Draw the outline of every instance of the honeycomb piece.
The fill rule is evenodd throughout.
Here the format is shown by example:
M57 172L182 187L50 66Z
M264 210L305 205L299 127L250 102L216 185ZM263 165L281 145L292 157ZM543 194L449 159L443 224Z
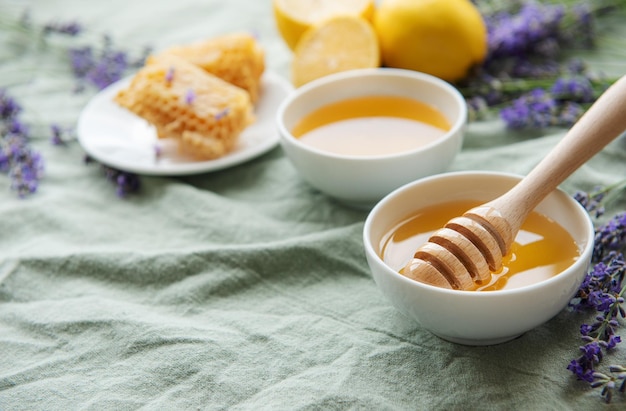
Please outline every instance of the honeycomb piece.
M258 99L260 88L260 79L265 69L264 52L254 37L246 32L223 35L188 45L175 46L163 51L160 55L165 55L169 54L177 56L197 65L206 71L249 92L252 102L255 103ZM148 64L153 59L148 58Z
M159 138L173 137L178 140L179 149L199 159L213 159L221 156L233 149L241 132L255 119L252 112L253 107L248 92L217 77L182 59L172 56L161 56L139 70L128 87L117 93L115 100L118 104L146 120L155 127Z

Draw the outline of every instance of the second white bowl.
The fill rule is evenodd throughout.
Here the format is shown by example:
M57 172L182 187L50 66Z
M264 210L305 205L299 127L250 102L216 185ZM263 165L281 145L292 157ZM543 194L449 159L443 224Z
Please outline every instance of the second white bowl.
M363 208L370 208L385 195L404 184L419 178L443 172L448 168L461 148L467 117L466 103L460 92L448 83L433 76L409 70L381 68L346 71L318 79L297 89L283 101L278 111L277 120L282 148L293 165L308 183L330 196L346 204ZM339 155L313 148L292 135L290 131L302 117L325 105L342 100L371 95L386 95L408 97L430 105L441 112L451 125L450 130L437 140L427 145L408 151L392 155L370 156L359 156Z

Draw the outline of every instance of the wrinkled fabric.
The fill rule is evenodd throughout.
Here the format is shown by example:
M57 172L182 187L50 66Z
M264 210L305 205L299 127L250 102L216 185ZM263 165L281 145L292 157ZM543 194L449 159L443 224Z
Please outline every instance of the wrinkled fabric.
M364 256L362 229L368 211L349 209L313 189L303 181L278 147L246 163L216 172L184 177L142 177L141 193L121 200L96 165L83 164L84 151L76 142L60 147L49 145L47 123L73 125L94 90L73 94L74 83L65 60L53 50L30 46L0 51L0 84L12 84L11 92L25 107L24 117L33 123L34 146L46 159L46 174L36 195L20 200L10 190L8 177L0 175L0 410L128 410L132 409L269 410L356 409L389 410L477 409L556 410L619 409L626 404L623 398L606 407L598 393L575 379L565 367L579 355L579 325L592 317L565 310L547 323L510 342L488 347L461 346L441 340L395 310L376 288ZM88 28L84 38L97 42L101 33L108 33L118 45L139 49L147 45L157 49L235 30L253 30L266 50L268 69L288 78L290 54L275 30L270 1L128 1L84 2L76 0L40 1L0 3L13 12L27 6L34 21L76 19ZM564 130L527 133L507 131L498 120L470 124L462 150L450 170L496 170L526 174L562 137ZM614 182L626 176L626 141L620 138L586 164L561 186L569 192ZM604 363L626 363L626 348L619 347ZM607 213L626 208L626 202L619 199ZM25 81L32 72L36 80Z

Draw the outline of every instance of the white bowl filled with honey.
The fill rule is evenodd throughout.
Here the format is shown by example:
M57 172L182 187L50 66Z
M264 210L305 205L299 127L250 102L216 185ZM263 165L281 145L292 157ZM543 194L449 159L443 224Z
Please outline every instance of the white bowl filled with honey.
M441 174L421 179L395 190L379 202L370 212L365 223L363 235L366 257L374 279L383 294L398 310L419 323L426 329L446 340L467 345L489 345L508 341L546 322L565 308L585 277L593 249L594 229L588 213L570 196L560 190L553 191L533 210L517 235L510 254L504 257L502 270L491 274L491 279L471 290L446 289L419 282L402 274L403 270L415 252L432 234L449 220L472 207L498 197L516 184L523 177L504 173L469 171Z
M353 70L330 75L311 82L297 89L285 99L278 111L277 120L281 144L288 158L303 178L312 186L343 203L360 208L369 208L391 191L416 179L446 171L460 150L467 121L467 108L462 95L451 84L432 76L410 70L380 68Z

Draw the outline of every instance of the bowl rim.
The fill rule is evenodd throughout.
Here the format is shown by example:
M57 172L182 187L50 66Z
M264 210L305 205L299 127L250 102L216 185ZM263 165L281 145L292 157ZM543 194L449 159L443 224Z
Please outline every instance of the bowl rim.
M460 296L464 298L477 298L486 299L534 292L535 290L550 286L552 283L560 281L561 276L557 275L545 280L511 289L498 290L479 292L464 290L447 289L419 282L402 275L394 270L386 264L374 249L369 240L374 217L379 213L381 208L402 192L424 182L444 178L453 178L457 176L467 176L471 175L480 176L509 177L520 179L525 176L509 172L493 171L467 170L447 172L425 177L406 184L394 190L380 200L369 212L364 223L363 234L363 241L366 255L375 259L378 264L384 267L385 275L390 275L401 281L405 282L407 286L421 288L427 291L443 293L443 295ZM559 274L573 270L577 265L585 263L590 260L593 251L595 230L591 217L584 207L561 189L557 187L556 191L570 199L573 207L586 216L585 221L586 228L589 234L585 246L582 250L578 259Z
M276 116L276 121L281 141L287 141L301 149L324 157L355 161L369 161L381 159L399 159L427 151L445 143L464 130L468 119L468 110L466 101L458 89L448 82L432 75L412 70L382 67L372 68L354 69L331 74L314 80L292 91L279 105ZM452 97L459 107L459 115L446 133L436 140L417 148L396 153L381 155L354 155L338 154L316 148L303 143L288 130L283 121L284 113L293 102L315 89L325 85L339 82L360 76L369 77L404 77L433 84Z

